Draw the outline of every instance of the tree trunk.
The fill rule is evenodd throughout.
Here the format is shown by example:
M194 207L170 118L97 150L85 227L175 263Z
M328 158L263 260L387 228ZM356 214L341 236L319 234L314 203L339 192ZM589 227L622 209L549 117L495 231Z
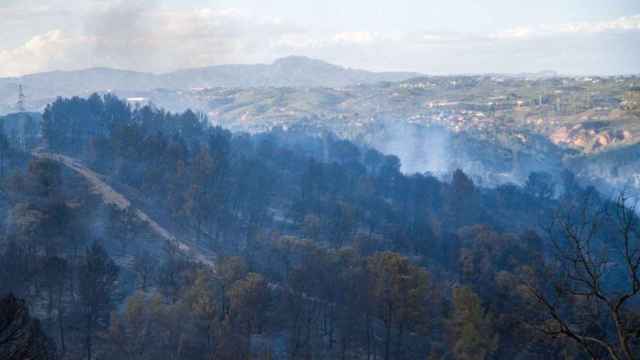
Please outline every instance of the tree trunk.
M371 350L371 336L372 338L371 331L371 325L370 316L367 310L365 321L366 323L366 340L367 356L367 360L370 360L372 351Z
M385 343L385 355L384 359L386 360L390 360L390 352L391 332L391 326L389 325L386 326Z
M633 356L630 348L628 342L628 338L624 332L624 324L621 319L619 314L616 310L612 310L613 318L616 328L617 335L620 343L621 349L624 355L627 360L634 360L634 356Z
M60 352L61 358L64 358L66 352L66 348L65 335L63 323L63 315L62 306L61 304L58 310L58 316L57 318L59 335L60 343L60 348L61 346Z
M87 360L91 360L92 358L92 336L91 334L92 330L90 329L90 325L89 325L87 330L86 339L86 344Z

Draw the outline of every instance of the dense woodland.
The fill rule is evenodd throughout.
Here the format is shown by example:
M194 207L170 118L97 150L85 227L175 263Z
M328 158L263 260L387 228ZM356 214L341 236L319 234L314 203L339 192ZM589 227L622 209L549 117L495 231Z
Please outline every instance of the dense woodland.
M88 98L59 99L46 108L40 126L30 125L28 132L0 135L1 218L0 259L0 293L12 293L25 300L54 344L58 359L640 359L640 226L632 200L623 193L609 200L591 188L582 188L568 171L559 180L543 173L532 173L524 187L505 185L490 189L478 187L460 169L445 180L426 174L402 174L399 158L332 136L309 136L293 129L250 135L210 126L205 116L188 111L177 115L149 106L132 108L116 97L94 95ZM132 203L126 211L105 202L80 174L38 153L62 154L83 162ZM136 214L135 208L143 211L185 243L198 245L215 256L213 265L196 261L176 243L158 238Z

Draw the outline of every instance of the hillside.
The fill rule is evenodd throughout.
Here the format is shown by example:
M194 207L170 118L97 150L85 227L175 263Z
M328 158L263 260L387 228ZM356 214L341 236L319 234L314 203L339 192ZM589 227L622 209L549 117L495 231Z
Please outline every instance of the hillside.
M232 130L254 133L267 132L276 128L295 129L318 134L329 131L341 137L365 143L385 152L399 156L406 172L433 172L452 171L459 167L469 174L490 183L523 182L531 171L553 171L562 163L584 177L585 181L597 184L615 183L616 188L625 181L608 175L614 168L607 160L599 164L605 171L584 171L586 163L580 162L580 168L574 168L572 157L600 154L632 146L640 142L639 112L634 100L639 77L523 77L499 75L476 76L426 76L399 82L369 84L339 88L216 88L179 91L166 90L134 93L156 104L178 112L189 108L205 113L213 123ZM417 131L426 128L445 129L433 137L431 131ZM638 172L637 166L630 163L628 170Z
M465 332L469 323L485 332L481 341L496 350L496 359L552 359L580 352L537 331L562 322L564 314L538 306L549 296L572 305L576 297L560 293L563 270L548 253L553 241L565 241L594 242L613 251L626 236L617 236L619 220L629 221L629 231L637 234L639 222L630 209L623 209L624 200L611 203L564 172L561 181L541 172L531 173L523 186L510 184L489 188L456 169L447 180L427 174L403 173L399 158L326 133L277 128L262 134L232 133L191 112L173 113L151 107L132 107L112 95L58 99L44 111L36 143L0 137L3 150L0 166L0 216L5 218L0 239L0 293L11 292L24 299L64 358L122 359L135 352L141 360L163 358L172 353L186 360L225 359L299 359L305 357L327 359L365 359L366 352L379 359L424 359L428 353L443 359L457 344L477 343L446 335ZM626 282L637 277L637 270L622 265L640 263L640 252L635 244L628 254L603 258L613 265L604 277L610 287L631 288ZM488 143L459 134L451 137L452 150L462 146L488 163L504 156ZM586 224L598 224L585 238L572 227L574 208L588 217ZM406 132L431 142L444 134L415 128ZM604 293L598 311L604 311L618 292ZM637 307L630 301L624 316L637 316ZM406 144L410 138L402 135L392 143ZM545 230L561 238L547 239Z
M271 64L239 65L221 65L182 70L160 74L147 73L105 68L97 68L74 71L58 71L33 74L15 78L0 78L0 113L14 111L19 84L23 85L30 109L40 109L58 96L78 96L110 91L121 93L159 89L183 90L197 88L232 87L342 87L359 84L369 84L384 81L399 81L420 75L415 73L387 72L379 73L346 68L310 58L293 56L276 60Z

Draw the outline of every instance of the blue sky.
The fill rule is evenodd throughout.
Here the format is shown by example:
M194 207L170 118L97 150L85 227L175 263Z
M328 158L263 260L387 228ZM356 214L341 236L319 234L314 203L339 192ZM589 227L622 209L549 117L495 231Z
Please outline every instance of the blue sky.
M603 74L640 73L640 0L538 0L534 1L462 0L433 1L405 0L331 0L313 1L291 0L0 0L0 77L41 71L104 66L159 72L225 63L265 63L286 55L307 55L347 66L375 70L407 70L434 74L537 71L551 69L570 74Z

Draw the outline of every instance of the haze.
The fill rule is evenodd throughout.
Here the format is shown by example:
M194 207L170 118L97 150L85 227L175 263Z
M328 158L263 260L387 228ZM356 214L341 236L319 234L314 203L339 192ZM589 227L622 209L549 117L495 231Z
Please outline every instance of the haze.
M415 71L430 74L485 73L512 73L554 70L564 74L628 74L640 72L640 65L637 61L640 49L640 2L632 0L606 1L538 1L525 4L521 2L456 0L443 2L408 0L392 1L296 1L218 0L161 1L145 0L123 1L1 0L0 12L0 76L14 76L37 72L95 67L111 67L141 71L164 72L184 68L233 63L268 63L279 57L290 55L305 55L350 67L382 71Z

